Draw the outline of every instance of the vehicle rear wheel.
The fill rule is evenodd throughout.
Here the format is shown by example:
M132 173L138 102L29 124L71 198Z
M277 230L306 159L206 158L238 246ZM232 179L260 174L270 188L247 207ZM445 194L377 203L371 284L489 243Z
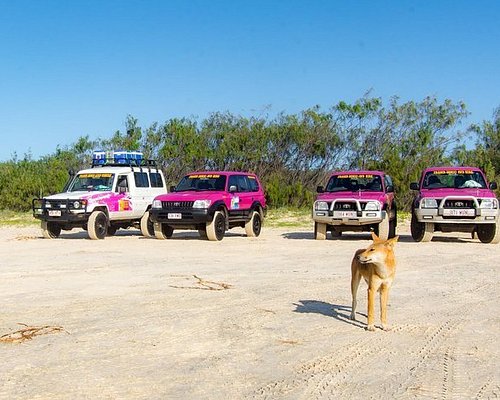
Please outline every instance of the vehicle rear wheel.
M226 222L225 218L224 213L220 211L215 211L212 221L206 224L206 230L207 236L210 241L219 241L223 239L225 231L226 226Z
M140 221L140 227L142 235L146 237L154 237L155 235L154 225L152 221L150 220L149 215L149 211L146 211L142 217Z
M330 231L331 233L332 238L341 238L342 236L342 232L339 228L333 227L332 227Z
M115 226L111 225L110 225L107 230L107 236L114 236L116 232L119 228Z
M160 240L163 240L171 238L173 234L173 228L166 224L155 222L154 225L154 233L156 238Z
M49 239L53 239L59 237L61 231L61 227L56 223L53 222L41 221L41 226L43 237Z
M108 219L105 213L101 211L93 211L89 217L88 226L88 234L91 240L96 240L103 239L106 237L108 229Z
M500 223L494 224L482 224L477 226L477 235L479 239L482 243L489 243L496 244L500 242Z
M326 238L326 231L327 226L325 223L321 223L315 222L314 225L314 236L316 240L325 240Z
M434 223L426 223L418 222L417 218L413 215L412 215L410 228L412 237L414 241L419 242L428 242L432 240L434 229Z
M248 222L245 223L245 227L246 235L249 237L257 237L260 235L262 226L262 222L261 217L259 212L255 211L254 211L251 218Z

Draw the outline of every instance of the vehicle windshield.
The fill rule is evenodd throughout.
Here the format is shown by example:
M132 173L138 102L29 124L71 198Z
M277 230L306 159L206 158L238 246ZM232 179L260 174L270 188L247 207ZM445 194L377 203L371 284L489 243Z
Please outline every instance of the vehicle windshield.
M84 191L111 191L114 179L114 174L110 173L85 173L76 175L68 190L69 192Z
M175 189L175 192L188 191L221 191L225 190L226 182L226 176L217 174L194 174L183 177Z
M382 191L382 183L381 176L372 174L346 174L342 175L335 175L330 178L325 190L326 192L355 191L367 191L378 192Z
M425 174L422 186L425 189L433 189L452 188L456 189L479 188L486 188L486 183L484 177L479 171L465 170L440 170L436 171L430 171Z

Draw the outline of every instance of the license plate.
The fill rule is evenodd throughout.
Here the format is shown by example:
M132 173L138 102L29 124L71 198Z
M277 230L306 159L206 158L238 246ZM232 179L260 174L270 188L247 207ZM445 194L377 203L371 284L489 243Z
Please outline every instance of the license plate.
M357 212L355 211L334 211L333 216L339 218L353 218L357 217Z
M182 219L182 214L180 213L168 213L167 218L170 219Z
M475 210L473 209L444 209L443 211L443 215L446 216L458 216L456 217L465 216L469 217L471 216L475 216Z
M61 210L49 210L48 213L49 216L54 217L60 217L61 215Z

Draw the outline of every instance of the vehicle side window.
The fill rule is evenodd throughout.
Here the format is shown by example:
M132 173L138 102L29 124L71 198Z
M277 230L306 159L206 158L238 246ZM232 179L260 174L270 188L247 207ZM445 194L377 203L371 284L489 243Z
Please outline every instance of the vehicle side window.
M237 177L238 187L238 191L241 192L248 192L249 190L249 185L247 177L242 175L238 175Z
M119 175L117 179L117 183L115 191L118 192L120 192L120 188L124 188L125 189L125 193L129 191L128 187L128 183L127 176L125 175Z
M153 173L153 172L149 174L151 185L151 187L163 187L163 181L162 177L160 173Z
M232 186L236 186L236 187L239 192L237 176L235 175L231 175L230 177L229 175L228 185L228 189Z
M389 175L385 175L384 180L385 178L385 187L387 188L389 186L393 186L392 180L390 176Z
M134 172L134 176L135 186L139 188L144 187L149 187L149 185L148 176L146 172Z
M252 176L248 176L249 187L251 192L255 192L259 191L259 185L256 178Z

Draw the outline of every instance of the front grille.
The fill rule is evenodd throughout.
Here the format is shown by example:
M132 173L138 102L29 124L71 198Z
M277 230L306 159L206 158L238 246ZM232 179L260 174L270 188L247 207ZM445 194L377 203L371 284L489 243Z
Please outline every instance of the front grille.
M162 201L162 208L175 209L189 209L193 207L194 201Z
M334 205L333 210L338 211L357 211L357 208L356 203L352 202L336 202Z
M455 199L451 200L446 200L444 204L444 208L463 209L467 209L474 208L474 204L473 200L467 199L462 200L458 199Z
M68 202L68 200L45 200L45 202L44 204L46 208L51 208L55 209L66 208L66 206ZM63 207L60 206L62 205Z

